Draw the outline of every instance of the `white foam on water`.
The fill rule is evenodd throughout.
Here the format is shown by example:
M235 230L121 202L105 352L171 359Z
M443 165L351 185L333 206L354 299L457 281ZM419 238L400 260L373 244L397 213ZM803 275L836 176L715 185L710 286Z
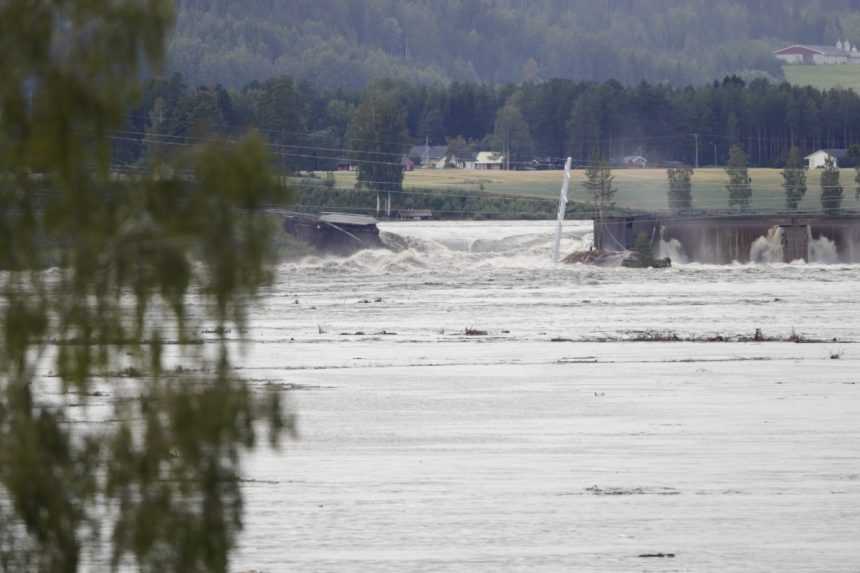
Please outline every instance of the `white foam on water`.
M658 245L658 258L670 258L673 264L687 264L689 260L681 242L676 239L664 240L666 239L661 239Z
M347 257L310 257L283 265L282 270L286 272L365 272L376 273L420 271L431 269L446 273L469 272L478 269L499 268L546 269L553 268L552 257L554 222L538 221L534 222L430 222L380 223L380 236L387 249L364 250ZM568 223L562 237L561 252L565 254L588 248L593 236L591 221Z
M811 263L834 264L839 262L839 257L836 245L832 240L822 235L818 239L814 239L810 236L808 251L808 261Z
M783 237L783 232L780 227L776 226L769 230L767 236L760 237L754 241L750 249L750 261L754 263L782 263L784 258L784 250L782 241Z

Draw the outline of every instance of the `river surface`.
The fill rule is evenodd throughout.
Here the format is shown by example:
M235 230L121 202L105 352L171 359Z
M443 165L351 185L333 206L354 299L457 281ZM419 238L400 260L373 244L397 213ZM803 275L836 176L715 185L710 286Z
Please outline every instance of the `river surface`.
M234 570L281 571L797 571L860 572L860 265L683 265L663 271L551 264L552 222L426 223L383 224L389 242L406 248L400 252L366 251L346 259L318 258L282 265L277 285L252 312L253 339L242 374L255 380L294 385L291 401L299 416L300 439L275 452L263 448L246 460L246 525ZM590 242L590 225L572 222L566 228L562 252L572 252Z

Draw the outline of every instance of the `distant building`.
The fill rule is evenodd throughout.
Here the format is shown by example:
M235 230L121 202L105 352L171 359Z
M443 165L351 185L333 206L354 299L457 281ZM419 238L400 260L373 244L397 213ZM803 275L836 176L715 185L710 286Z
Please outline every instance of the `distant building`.
M455 155L447 152L447 148L441 146L442 154L438 155L434 152L431 156L430 163L426 165L427 168L440 169L451 169L458 168L462 169L466 168L466 161L460 159Z
M828 158L832 159L834 166L839 167L839 161L846 158L848 154L847 149L821 149L809 155L805 158L808 163L809 169L817 169L824 168Z
M478 170L502 170L504 167L504 156L502 153L494 152L479 152L475 160L474 168Z
M449 158L449 162L455 167L459 169L469 169L467 170L475 169L477 154L473 153L465 153L460 155L451 155Z
M640 155L633 155L631 156L627 156L623 158L623 164L628 167L641 168L647 168L648 164L648 160L644 157Z
M438 169L475 169L475 163L476 155L472 153L467 153L462 155L458 155L451 153L449 153L431 163L431 167Z
M860 51L849 43L840 41L834 46L808 45L793 45L774 52L775 57L789 64L843 64L847 63L860 64Z
M415 164L425 168L432 168L436 166L440 160L444 159L447 153L447 146L443 145L439 146L420 145L411 147L407 155Z

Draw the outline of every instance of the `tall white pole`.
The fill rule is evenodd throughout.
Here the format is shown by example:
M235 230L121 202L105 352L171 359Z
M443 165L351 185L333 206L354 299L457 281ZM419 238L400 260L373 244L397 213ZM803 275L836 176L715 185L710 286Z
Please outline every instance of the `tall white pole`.
M571 172L572 158L568 157L566 161L563 182L560 194L556 233L553 251L553 262L559 262L560 258L560 246L563 228L563 223L565 218L568 199L568 194L571 177Z

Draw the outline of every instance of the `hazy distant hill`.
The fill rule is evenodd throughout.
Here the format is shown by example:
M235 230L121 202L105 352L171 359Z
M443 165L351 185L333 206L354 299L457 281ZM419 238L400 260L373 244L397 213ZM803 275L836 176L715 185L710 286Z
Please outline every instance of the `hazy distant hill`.
M781 77L782 70L770 51L784 42L831 43L842 37L860 44L860 16L851 14L852 0L328 0L180 0L177 27L171 46L172 68L185 74L193 83L218 83L235 86L285 73L323 86L355 88L378 77L398 77L421 81L471 80L505 82L558 77L591 80L617 79L627 84L644 80L681 84L703 82L732 73Z

